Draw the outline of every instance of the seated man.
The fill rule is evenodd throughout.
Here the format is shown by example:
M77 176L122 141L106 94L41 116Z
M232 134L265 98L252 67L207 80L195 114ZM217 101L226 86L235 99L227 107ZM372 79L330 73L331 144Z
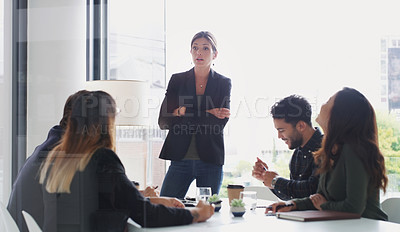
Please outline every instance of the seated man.
M38 175L41 164L47 157L48 153L60 140L64 132L70 115L73 102L81 95L89 91L82 90L70 96L67 100L64 107L63 116L59 124L50 129L47 139L41 145L37 146L33 153L26 161L24 165L19 172L16 181L14 182L8 205L7 207L9 212L16 222L21 232L29 232L22 214L22 210L28 212L36 221L41 228L43 223L44 217L43 211L44 211L42 195L43 196L42 188L39 182Z
M311 105L302 97L295 95L291 95L274 104L271 110L272 118L273 116L274 125L278 132L278 138L282 139L287 144L289 149L295 149L290 162L290 179L284 178L274 171L268 170L268 165L258 158L253 168L252 175L259 180L266 186L271 189L273 193L283 200L287 200L295 198L308 197L316 192L318 185L318 175L315 174L317 167L314 161L312 152L316 151L321 147L322 135L319 129L312 127L311 118Z

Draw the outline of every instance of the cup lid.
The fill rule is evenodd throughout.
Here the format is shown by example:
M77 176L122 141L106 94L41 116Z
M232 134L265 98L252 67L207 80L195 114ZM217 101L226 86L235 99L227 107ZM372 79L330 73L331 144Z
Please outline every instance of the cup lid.
M232 189L244 189L244 186L242 185L236 185L230 184L226 187Z

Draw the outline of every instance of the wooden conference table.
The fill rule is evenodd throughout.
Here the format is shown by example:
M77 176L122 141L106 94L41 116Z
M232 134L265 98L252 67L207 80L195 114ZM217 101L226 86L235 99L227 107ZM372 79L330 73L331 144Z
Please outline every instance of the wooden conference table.
M129 225L129 232L151 232L155 231L170 232L226 232L234 232L238 231L242 232L257 231L282 232L290 231L313 232L356 232L360 231L365 232L369 231L378 232L391 232L400 231L400 224L364 218L358 219L336 220L309 222L300 222L276 218L275 216L268 216L264 215L265 209L259 208L255 210L247 210L243 217L234 217L229 211L227 200L225 200L221 209L219 212L215 212L213 216L205 222L181 226L154 228L139 228Z

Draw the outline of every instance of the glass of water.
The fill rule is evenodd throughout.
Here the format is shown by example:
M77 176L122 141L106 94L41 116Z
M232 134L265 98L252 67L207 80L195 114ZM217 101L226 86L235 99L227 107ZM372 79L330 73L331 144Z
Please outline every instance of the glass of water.
M256 209L257 201L257 196L255 191L244 191L240 193L240 198L245 204L245 208L251 210Z
M211 187L198 187L197 190L196 195L196 199L197 201L204 200L202 201L207 201L208 199L212 194Z

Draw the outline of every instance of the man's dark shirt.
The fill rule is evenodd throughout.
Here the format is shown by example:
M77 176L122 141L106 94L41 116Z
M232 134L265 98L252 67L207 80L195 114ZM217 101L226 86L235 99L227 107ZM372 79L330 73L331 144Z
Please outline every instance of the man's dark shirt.
M46 159L49 152L60 140L64 130L59 126L54 126L49 132L46 141L37 147L36 148L33 153L26 161L24 165L21 169L13 186L13 189L8 204L7 209L16 222L21 232L28 232L22 213L23 210L29 213L35 220L42 229L44 217L42 185L39 182L39 170L42 162Z
M322 138L323 136L318 128L315 128L316 130L313 135L304 147L300 147L296 148L292 156L289 167L290 171L290 180L281 177L276 180L275 186L272 190L280 199L285 200L289 200L295 198L300 198L307 197L315 193L317 189L319 176L315 174L317 166L314 162L314 160L312 152L317 151L321 146Z

